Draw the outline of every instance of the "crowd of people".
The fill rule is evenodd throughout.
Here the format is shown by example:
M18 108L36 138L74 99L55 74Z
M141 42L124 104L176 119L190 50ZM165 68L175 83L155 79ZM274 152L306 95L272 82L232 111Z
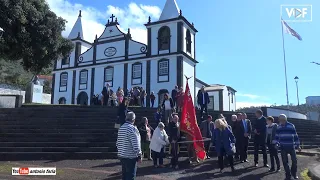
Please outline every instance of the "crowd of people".
M106 84L106 85L102 90L100 94L93 95L91 99L91 105L112 106L112 107L117 106L119 106L122 102L124 98L127 98L128 102L128 106L133 106L146 107L145 103L148 95L150 102L150 107L155 107L155 104L156 96L153 91L152 93L151 91L149 95L142 87L132 87L130 90L119 87L115 93L112 89L111 89L109 84ZM181 110L181 109L183 102L183 98L184 94L183 89L182 87L178 88L178 86L174 86L176 87L171 91L171 97L168 92L167 94L166 92L165 96L170 97L174 106L175 106L177 111ZM161 105L162 101L158 103Z
M210 147L214 145L218 158L218 165L222 174L227 161L232 171L237 171L234 167L234 162L238 161L241 163L248 163L248 146L250 138L254 138L254 166L258 167L259 159L259 150L262 150L263 158L263 166L268 167L270 172L279 172L281 167L278 153L280 149L283 167L285 171L287 180L292 178L298 179L297 172L297 164L296 149L301 150L298 136L294 125L287 121L286 115L281 114L278 119L280 123L276 124L273 117L264 117L262 110L256 110L256 117L257 119L253 125L245 113L240 113L232 115L230 125L222 114L213 123L212 116L208 115L205 120L201 122L199 128L203 137L204 144L204 148L207 154L206 159L210 159ZM118 155L121 161L123 180L134 179L137 169L137 164L144 158L152 160L155 168L160 168L164 167L164 161L165 153L169 153L171 160L170 164L171 168L178 169L179 150L180 144L187 144L190 163L199 162L193 147L192 138L180 131L180 126L178 114L170 112L163 119L157 120L158 126L153 129L149 124L148 120L145 116L140 123L137 123L135 113L130 111L125 114L125 120L119 129L117 141ZM162 106L172 107L174 102L172 98L166 97ZM267 159L267 147L270 155L271 165L269 168ZM288 162L288 156L290 153L292 165L290 169ZM169 152L166 152L166 146L169 146Z

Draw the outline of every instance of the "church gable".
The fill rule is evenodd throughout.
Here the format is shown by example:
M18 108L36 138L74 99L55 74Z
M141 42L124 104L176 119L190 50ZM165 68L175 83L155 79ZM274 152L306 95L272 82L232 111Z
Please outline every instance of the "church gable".
M84 63L92 62L93 60L93 47L90 48L79 56L78 60L77 60L79 65L83 64Z
M129 43L128 52L129 58L140 57L145 57L147 54L147 45L144 44L133 40L131 39L130 38Z
M125 39L121 40L112 42L107 42L103 44L99 44L97 45L96 56L96 60L97 62L107 60L123 60L125 57Z
M125 36L126 35L122 32L121 31L118 26L119 26L119 24L117 18L114 20L115 17L112 13L111 19L111 23L109 19L108 22L104 31L100 37L98 38L98 42L109 40L117 38L124 38Z

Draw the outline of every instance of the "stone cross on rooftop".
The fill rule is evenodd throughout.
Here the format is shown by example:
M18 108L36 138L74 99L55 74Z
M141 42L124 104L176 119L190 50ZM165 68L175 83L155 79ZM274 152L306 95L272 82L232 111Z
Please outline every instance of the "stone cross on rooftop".
M109 18L111 18L111 22L114 22L114 17L115 17L113 13L112 16Z

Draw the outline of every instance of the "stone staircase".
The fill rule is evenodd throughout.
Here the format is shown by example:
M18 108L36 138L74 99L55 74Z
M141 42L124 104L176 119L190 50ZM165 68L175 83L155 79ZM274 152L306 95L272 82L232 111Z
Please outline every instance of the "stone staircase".
M48 159L97 159L116 158L118 153L115 144L117 136L117 131L114 127L116 120L117 108L93 107L69 106L27 106L22 108L10 109L0 109L0 156L2 160L25 160ZM320 147L320 126L318 122L294 119L288 120L295 124L304 149ZM130 108L137 114L137 120L139 120L144 116L148 117L149 121L153 127L156 127L153 116L156 109L144 108ZM229 121L233 112L223 112ZM253 153L253 142L249 143L249 153ZM215 119L220 112L209 112ZM186 153L186 147L182 145L181 150L184 156ZM247 114L254 124L253 114ZM215 147L212 147L213 152Z

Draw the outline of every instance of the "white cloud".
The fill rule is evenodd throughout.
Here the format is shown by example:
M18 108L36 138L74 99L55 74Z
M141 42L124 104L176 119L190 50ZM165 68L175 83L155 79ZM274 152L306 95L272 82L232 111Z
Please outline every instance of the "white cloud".
M247 94L237 93L236 96L245 97L252 99L256 99L261 97L260 96L252 94Z
M149 15L153 20L157 20L160 16L161 11L159 7L132 3L130 3L127 7L123 8L108 5L105 11L100 11L93 7L85 6L81 4L75 4L71 3L67 0L46 0L48 3L51 9L55 13L68 21L66 25L66 29L63 33L64 36L67 37L71 30L78 16L78 11L82 9L82 20L84 35L84 39L88 41L93 42L95 35L101 35L110 16L113 14L118 18L118 22L120 23L120 27L123 32L126 33L128 28L130 28L133 39L141 42L146 43L147 41L147 31L144 25L148 20Z
M243 102L239 101L241 102L236 102L237 109L245 107L256 107L267 106L271 106L271 103L263 102Z

